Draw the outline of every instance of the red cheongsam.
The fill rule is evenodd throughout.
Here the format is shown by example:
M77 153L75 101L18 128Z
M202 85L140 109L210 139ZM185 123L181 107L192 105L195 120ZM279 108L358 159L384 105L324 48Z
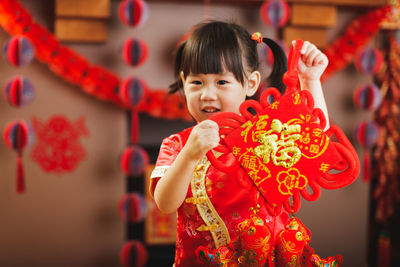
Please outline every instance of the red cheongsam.
M200 246L205 246L214 249L227 244L236 237L235 229L237 224L249 217L253 212L249 209L259 204L261 205L258 215L262 218L275 235L284 228L289 216L284 210L277 216L270 216L267 212L262 198L251 183L246 189L240 185L234 175L229 175L214 168L205 157L198 162L192 177L185 200L177 211L177 229L175 263L175 267L188 267L203 266L197 258L195 251ZM185 144L192 129L190 128L164 139L161 146L155 169L151 174L150 190L152 195L158 181L171 165ZM235 160L233 155L224 155L220 160L227 162Z

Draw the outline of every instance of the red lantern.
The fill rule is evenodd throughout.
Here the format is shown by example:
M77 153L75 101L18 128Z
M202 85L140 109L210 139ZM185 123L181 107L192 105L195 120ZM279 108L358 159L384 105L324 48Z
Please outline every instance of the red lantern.
M22 161L22 152L33 140L33 132L29 124L24 120L16 120L18 121L13 121L8 124L5 129L3 134L3 138L6 145L11 149L17 151L17 170L16 185L16 189L18 193L23 193L25 190L25 182L24 171Z
M142 195L138 193L128 193L130 194L126 194L120 199L118 207L119 213L122 219L126 221L128 221L132 223L136 223L141 221L145 218L147 211L147 206L146 201Z
M275 28L282 27L287 23L289 16L290 10L288 5L286 1L282 0L269 0L264 2L264 3L261 7L260 13L261 17L265 24L269 25Z
M143 267L146 265L148 258L148 254L147 250L143 244L140 241L134 240L130 241L128 241L122 248L120 256L120 259L122 267Z
M12 66L17 67L21 67L30 62L31 62L34 56L34 51L33 47L31 43L27 38L20 36L15 36L8 40L5 44L3 48L3 53L6 59Z
M142 65L146 60L148 56L148 49L146 43L141 40L132 38L127 40L126 40L122 47L122 58L125 62L127 64L131 66L136 67Z
M137 145L133 145L126 148L121 155L120 166L124 173L128 175L137 176L142 175L145 171L149 163L149 157L145 150L141 148L141 147Z
M369 74L374 74L378 72L381 67L383 62L383 58L381 53L378 49L374 48L366 48L357 54L355 61L355 65L358 71L362 73Z
M31 82L27 78L20 76L9 79L4 87L4 97L7 102L16 107L21 107L24 105L29 104L33 101L34 95L34 88Z
M120 3L119 8L119 16L121 21L126 25L130 27L137 27L142 25L147 21L149 14L149 9L146 2L142 0L125 0Z

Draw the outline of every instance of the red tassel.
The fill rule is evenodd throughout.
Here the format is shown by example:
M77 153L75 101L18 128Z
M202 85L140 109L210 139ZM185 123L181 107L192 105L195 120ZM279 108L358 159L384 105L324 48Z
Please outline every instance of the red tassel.
M363 159L363 173L362 180L367 183L370 182L371 177L370 172L370 154L369 150L368 150L364 152Z
M138 140L138 113L136 109L134 107L131 112L131 142L132 144L136 144Z
M25 190L25 179L23 166L22 162L21 155L18 155L17 164L17 172L16 183L16 187L17 193L23 193Z

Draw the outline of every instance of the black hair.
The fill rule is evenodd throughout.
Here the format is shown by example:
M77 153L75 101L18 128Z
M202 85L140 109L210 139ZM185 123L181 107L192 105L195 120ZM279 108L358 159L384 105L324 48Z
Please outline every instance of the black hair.
M198 24L191 33L187 40L180 44L176 51L174 74L175 74L175 82L169 86L170 93L174 93L184 88L180 76L181 70L185 76L191 73L197 74L201 73L210 74L222 73L224 67L234 75L237 80L243 84L246 77L246 70L252 72L259 69L259 61L257 49L257 41L251 39L250 33L245 29L237 24L218 21L209 22ZM267 79L268 85L276 88L283 93L285 89L282 79L283 75L287 70L287 59L285 54L279 44L268 38L263 38L263 42L269 46L274 56L274 61L271 73Z

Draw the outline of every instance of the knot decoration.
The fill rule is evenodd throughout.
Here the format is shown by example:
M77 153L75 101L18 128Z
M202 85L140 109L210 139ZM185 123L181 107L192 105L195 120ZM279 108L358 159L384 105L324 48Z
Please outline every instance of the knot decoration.
M340 128L332 125L325 133L326 118L320 109L314 107L313 97L308 91L299 90L297 64L303 42L299 39L289 53L288 70L285 74L283 80L287 87L285 94L281 95L277 89L272 87L266 89L261 95L260 102L253 100L246 100L239 108L240 114L225 112L214 115L210 119L216 122L220 128L219 132L221 139L220 144L214 150L223 154L232 153L237 159L228 166L221 163L210 150L206 155L213 166L226 173L245 173L245 177L251 180L266 201L268 212L272 215L278 214L283 206L290 213L294 213L300 209L300 193L307 201L315 201L320 195L321 191L320 187L327 189L335 189L343 187L351 183L357 178L360 168L358 157L352 145ZM275 101L271 104L267 101L271 94ZM236 175L238 179L243 179L242 175Z

